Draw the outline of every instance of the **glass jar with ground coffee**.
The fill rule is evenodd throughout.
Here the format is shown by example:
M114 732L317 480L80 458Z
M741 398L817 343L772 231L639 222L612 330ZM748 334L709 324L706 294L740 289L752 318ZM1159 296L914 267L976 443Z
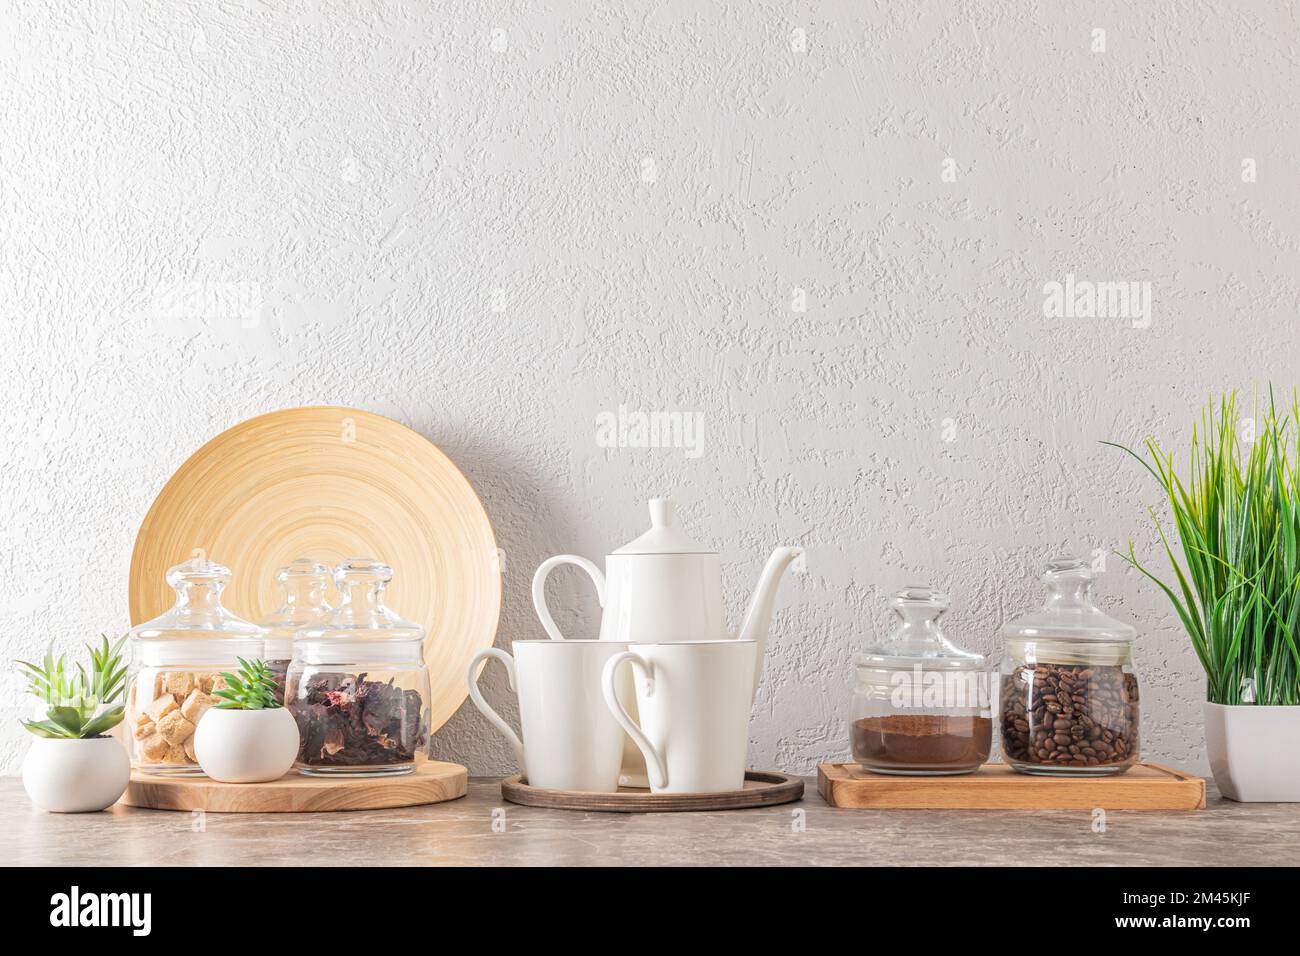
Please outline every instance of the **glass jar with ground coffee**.
M1001 667L1000 716L1003 757L1016 770L1027 774L1096 776L1123 773L1138 759L1139 703L1138 682L1130 660L1135 629L1101 612L1090 596L1095 573L1087 562L1073 557L1051 560L1043 577L1048 596L1044 607L1015 619L1003 626L1005 653Z
M330 585L330 568L307 558L299 558L277 571L275 578L280 589L280 604L269 616L257 622L266 632L265 651L266 663L277 681L276 700L283 705L285 680L293 654L293 639L298 631L323 619L332 610L325 598Z
M428 749L430 680L423 656L424 629L403 619L384 604L384 590L393 577L393 569L378 560L353 558L333 571L340 604L317 622L299 630L293 640L293 658L287 673L285 700L298 725L301 745L295 767L307 775L388 775L410 773L415 769L416 756Z
M944 635L938 619L950 605L947 595L927 587L908 587L897 593L889 603L901 621L891 636L855 657L856 681L850 717L850 739L853 756L860 766L875 773L910 775L949 775L976 771L989 756L993 732L986 658L953 645Z

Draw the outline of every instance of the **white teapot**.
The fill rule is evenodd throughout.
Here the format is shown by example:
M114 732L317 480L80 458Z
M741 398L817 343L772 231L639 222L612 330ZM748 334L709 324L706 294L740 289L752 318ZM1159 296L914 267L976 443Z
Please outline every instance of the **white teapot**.
M545 602L545 581L552 569L563 564L573 564L583 569L593 581L602 610L600 640L639 643L663 643L731 638L724 620L719 553L694 543L673 524L673 504L667 497L650 500L651 529L607 556L605 574L591 561L576 555L558 555L545 560L535 572L532 591L535 610L547 635L554 640L564 640ZM774 551L765 565L736 638L757 644L753 691L757 691L776 592L784 571L803 549L782 546ZM643 757L628 740L621 785L647 787ZM629 672L619 698L633 711L635 704Z
M722 639L730 636L723 618L722 580L719 553L696 544L673 524L673 503L668 498L650 500L651 529L607 556L605 574L592 562L577 555L557 555L546 560L538 567L533 580L533 603L542 625L550 639L563 640L545 602L545 581L552 569L563 564L575 564L592 578L603 611L599 639L635 643L657 643ZM757 688L775 597L783 572L803 551L796 547L777 547L765 565L736 638L756 641L759 665L754 676Z

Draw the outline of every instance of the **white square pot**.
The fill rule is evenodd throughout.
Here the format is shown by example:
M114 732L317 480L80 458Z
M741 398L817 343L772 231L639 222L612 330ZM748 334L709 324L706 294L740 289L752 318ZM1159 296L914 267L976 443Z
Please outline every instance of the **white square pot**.
M1240 802L1300 802L1300 706L1222 705L1206 701L1204 705L1205 736L1209 760L1216 784L1225 797Z

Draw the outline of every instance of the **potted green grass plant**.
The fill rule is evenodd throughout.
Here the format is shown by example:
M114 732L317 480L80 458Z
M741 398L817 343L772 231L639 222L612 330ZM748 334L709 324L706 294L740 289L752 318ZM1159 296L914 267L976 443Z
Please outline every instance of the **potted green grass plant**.
M1161 580L1138 560L1130 541L1127 560L1162 590L1177 612L1206 675L1205 729L1208 758L1218 787L1225 796L1239 801L1300 801L1300 405L1294 395L1289 408L1278 409L1271 393L1267 409L1243 417L1233 393L1207 405L1193 433L1187 470L1180 473L1173 456L1148 437L1144 456L1117 444L1144 464L1156 479L1171 509L1172 529L1151 514L1173 572L1172 581ZM1175 532L1182 554L1181 563L1169 541Z
M129 781L130 761L122 743L107 734L123 719L124 707L118 702L124 692L126 669L121 657L125 636L112 643L105 636L99 648L88 646L89 666L78 664L74 673L62 655L55 657L51 649L40 663L17 662L28 684L28 692L40 701L41 716L22 723L35 738L23 762L22 773L23 786L34 804L50 812L86 812L102 810L119 800Z

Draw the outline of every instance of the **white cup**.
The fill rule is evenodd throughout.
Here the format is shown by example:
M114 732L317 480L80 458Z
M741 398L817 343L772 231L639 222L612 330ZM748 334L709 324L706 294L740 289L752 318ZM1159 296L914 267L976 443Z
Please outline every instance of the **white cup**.
M757 647L754 641L716 640L634 645L635 650L618 653L605 664L601 683L606 705L645 757L652 793L700 793L743 789ZM626 663L635 671L635 694L640 723L635 722L619 699L619 668Z
M629 646L625 643L590 640L539 640L511 642L515 657L496 647L479 653L470 664L467 677L472 703L510 741L528 785L539 788L597 792L617 792L623 751L624 733L602 700L601 679L606 662ZM476 672L481 661L494 657L506 667L511 689L518 695L522 739L486 702L477 687Z

